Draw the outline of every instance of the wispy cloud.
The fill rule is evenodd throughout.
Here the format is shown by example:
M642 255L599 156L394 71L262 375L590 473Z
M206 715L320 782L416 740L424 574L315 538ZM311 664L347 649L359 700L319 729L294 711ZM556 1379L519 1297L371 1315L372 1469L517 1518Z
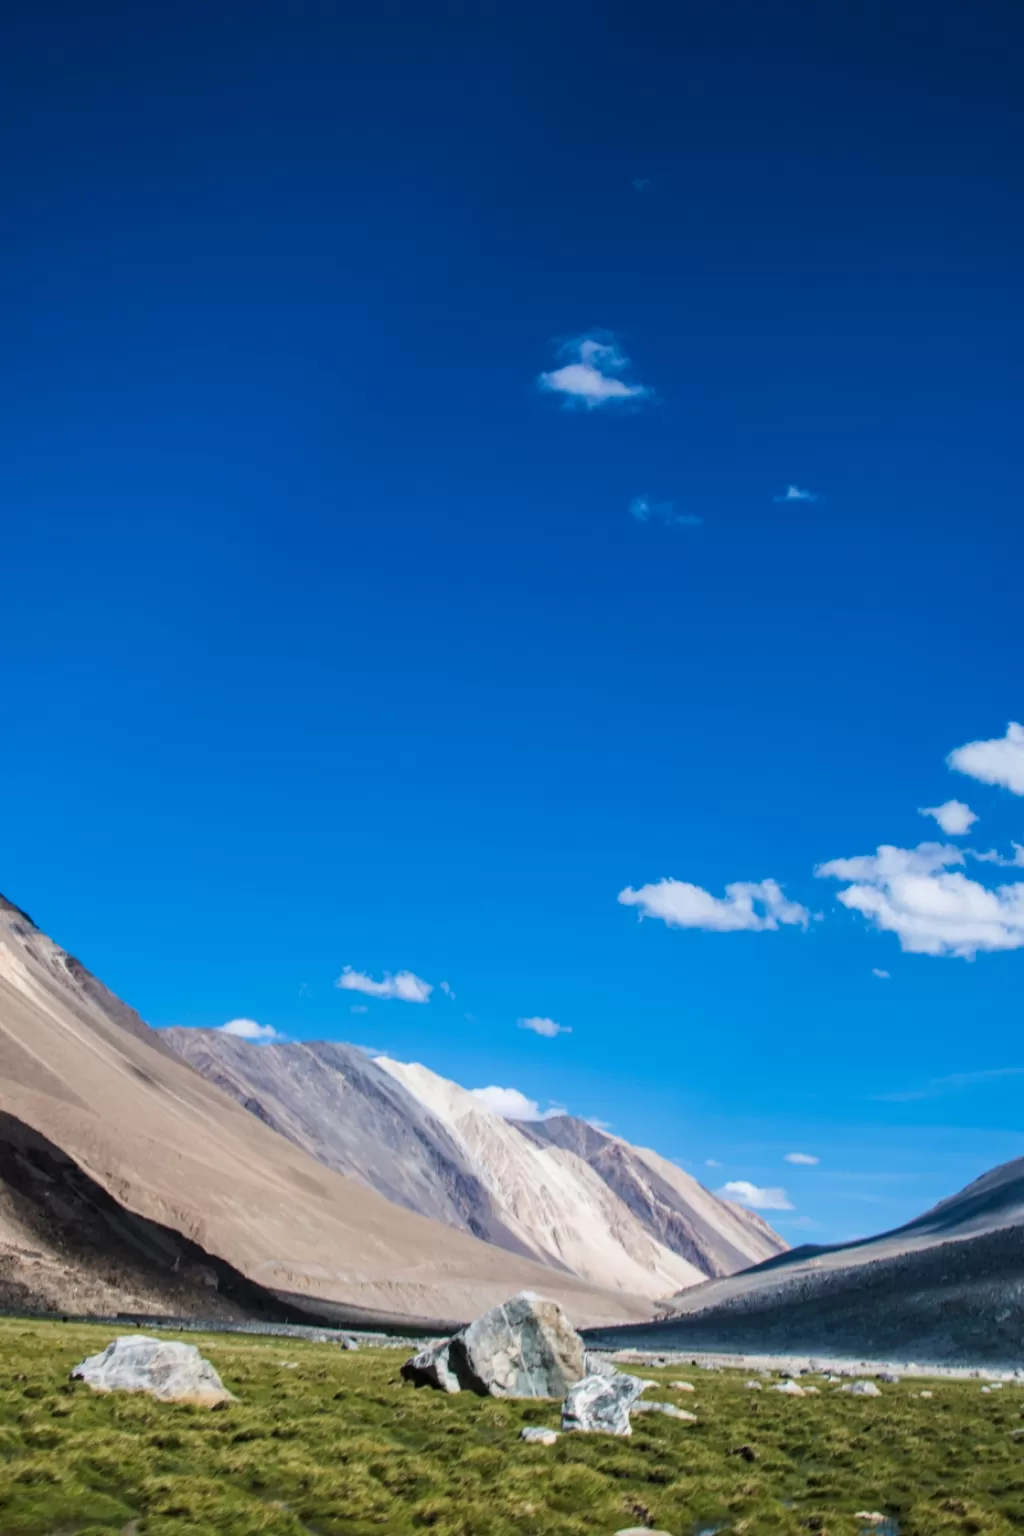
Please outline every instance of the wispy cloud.
M871 974L878 979L890 979L890 974L887 970L879 968L872 968Z
M361 1015L368 1012L368 1005L362 1004L353 1004L350 1008L350 1013L354 1015Z
M770 879L757 882L737 882L726 886L724 898L715 897L703 888L669 877L636 889L629 887L620 892L617 899L621 904L638 908L640 916L660 919L669 926L723 932L776 930L782 924L806 927L810 915L804 907L785 898L779 883Z
M704 519L694 514L677 512L673 501L654 501L646 496L638 496L629 503L629 513L636 520L642 523L656 522L668 527L692 527L701 525Z
M838 893L838 900L880 929L896 934L904 952L972 959L981 951L1015 950L1024 946L1024 881L990 890L949 867L965 863L965 852L953 846L926 843L909 850L882 844L875 854L828 861L817 868L817 876L854 882Z
M638 192L642 192L650 187L652 183L650 177L638 177L633 179L632 184L633 188Z
M486 1108L506 1119L528 1121L534 1121L542 1119L544 1115L536 1102L530 1099L515 1088L508 1088L492 1085L487 1087L471 1089L471 1094Z
M571 1026L565 1026L558 1023L551 1018L538 1016L520 1018L517 1022L517 1026L545 1038L554 1038L561 1034L572 1032Z
M795 503L811 503L816 502L820 499L818 495L810 491L791 484L786 489L784 493L774 496L773 500L778 504Z
M640 383L631 383L621 376L629 369L630 361L611 337L594 336L578 338L565 344L558 354L568 360L561 367L541 374L538 381L540 388L563 396L564 404L589 409L645 399L654 392Z
M456 994L448 981L442 980L439 984L439 990L452 1001L456 999Z
M978 862L987 863L1006 868L1019 868L1024 867L1024 845L1011 841L1011 846L1015 852L1009 857L1003 856L995 850L980 852L970 849L966 850L968 856Z
M950 767L981 782L1006 788L1016 795L1024 795L1024 726L1010 721L1004 737L967 743L950 753L947 762Z
M350 966L346 966L335 984L338 988L357 992L380 999L396 999L413 1003L426 1004L434 987L409 971L401 971L393 975L386 971L381 981L377 981L365 973L357 972Z
M1024 1076L1024 1066L985 1069L948 1075L930 1080L918 1088L905 1091L875 1095L875 1102L891 1102L895 1103L910 1102L939 1097L945 1094L1009 1078Z
M716 1193L722 1197L754 1209L765 1210L786 1211L794 1209L784 1189L776 1187L759 1187L746 1180L727 1181Z
M806 1166L817 1166L821 1161L818 1156L799 1152L791 1152L784 1155L784 1160L790 1164Z
M705 1159L705 1167L717 1169L722 1167L722 1163L717 1160L712 1158Z
M220 1031L232 1036L254 1042L269 1042L275 1040L282 1040L287 1038L270 1025L262 1025L252 1019L238 1018L230 1021L219 1027Z

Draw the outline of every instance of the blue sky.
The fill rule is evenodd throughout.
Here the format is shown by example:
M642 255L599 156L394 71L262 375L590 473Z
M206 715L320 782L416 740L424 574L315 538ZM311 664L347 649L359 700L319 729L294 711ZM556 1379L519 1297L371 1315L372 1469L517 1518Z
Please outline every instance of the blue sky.
M973 858L1024 841L1024 783L1007 722L1024 718L1020 419L1024 243L1016 6L913 6L780 4L375 7L363 17L331 4L81 8L44 2L23 12L0 66L4 122L3 625L0 888L157 1025L249 1019L294 1038L346 1038L603 1121L721 1183L784 1191L791 1210L765 1211L792 1240L841 1238L894 1224L1024 1148L1021 1115L1022 868ZM425 1002L336 986L406 973L433 988ZM955 799L981 819L960 834L919 813ZM908 853L818 876L818 865L872 855L883 844ZM974 776L946 764L957 747L1004 741L970 758Z

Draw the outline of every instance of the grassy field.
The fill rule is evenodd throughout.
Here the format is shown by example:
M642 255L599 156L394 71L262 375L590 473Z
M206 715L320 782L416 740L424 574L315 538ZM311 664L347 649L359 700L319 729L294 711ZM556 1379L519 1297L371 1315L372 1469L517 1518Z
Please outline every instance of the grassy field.
M692 1426L653 1414L636 1419L631 1439L567 1435L552 1448L527 1446L516 1438L523 1424L558 1425L558 1405L451 1397L399 1385L400 1351L343 1352L336 1347L254 1337L189 1336L214 1363L240 1401L214 1413L127 1395L99 1396L67 1379L70 1367L114 1337L110 1328L0 1320L0 1536L212 1536L372 1536L433 1531L436 1536L609 1536L622 1527L649 1525L682 1536L717 1527L742 1534L855 1536L863 1527L856 1510L879 1510L897 1518L900 1536L1024 1531L1024 1415L1024 1391L1013 1386L986 1396L978 1383L933 1382L931 1401L915 1397L920 1381L884 1387L882 1399L856 1399L824 1387L820 1396L801 1399L743 1389L743 1374L643 1370L657 1378L690 1377L698 1391L675 1399L700 1417Z

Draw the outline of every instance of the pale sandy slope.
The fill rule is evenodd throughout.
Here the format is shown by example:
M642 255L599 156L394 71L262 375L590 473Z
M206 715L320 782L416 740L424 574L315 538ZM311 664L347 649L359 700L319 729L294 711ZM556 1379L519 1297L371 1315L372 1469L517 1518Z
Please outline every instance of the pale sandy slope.
M397 1207L353 1180L323 1167L247 1112L162 1045L155 1032L0 897L0 1106L62 1147L100 1185L131 1210L173 1227L265 1286L412 1316L467 1318L519 1289L530 1288L560 1298L575 1320L642 1318L650 1308L638 1297L601 1290L569 1275L557 1273Z
M652 1237L629 1208L582 1157L559 1146L539 1146L463 1088L418 1064L404 1064L380 1056L376 1062L425 1105L466 1151L481 1180L489 1187L507 1226L533 1248L585 1278L656 1299L705 1280L702 1270Z

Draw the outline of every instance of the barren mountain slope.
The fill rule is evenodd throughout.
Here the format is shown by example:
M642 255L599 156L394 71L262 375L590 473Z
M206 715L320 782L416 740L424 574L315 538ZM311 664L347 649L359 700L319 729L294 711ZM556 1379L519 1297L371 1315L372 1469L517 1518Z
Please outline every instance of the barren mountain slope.
M517 1123L520 1131L538 1144L562 1147L584 1159L657 1240L692 1263L705 1277L728 1275L785 1251L786 1245L759 1216L711 1193L689 1174L656 1153L610 1135L573 1116L562 1115L531 1123Z
M576 1320L642 1317L647 1309L638 1298L601 1291L395 1206L357 1182L325 1168L248 1113L169 1050L143 1022L46 937L17 909L0 899L0 1108L41 1133L124 1207L180 1232L265 1287L413 1316L468 1317L523 1287L545 1292L560 1299Z
M487 1108L468 1091L416 1064L405 1064L378 1057L378 1064L405 1086L444 1124L464 1149L483 1182L489 1187L506 1223L527 1244L582 1276L656 1299L681 1286L699 1284L704 1272L652 1236L629 1208L580 1155L555 1145L544 1146L522 1135L518 1127Z
M730 1278L716 1280L678 1295L663 1307L661 1322L601 1332L601 1338L620 1347L631 1345L667 1349L790 1350L938 1362L1021 1362L1020 1341L1024 1333L1024 1158L995 1169L907 1225L866 1241L835 1247L803 1247Z
M324 1164L357 1179L394 1202L527 1257L540 1258L503 1224L491 1195L450 1133L397 1081L355 1046L323 1042L259 1045L215 1030L171 1028L160 1031L160 1038L242 1106Z

